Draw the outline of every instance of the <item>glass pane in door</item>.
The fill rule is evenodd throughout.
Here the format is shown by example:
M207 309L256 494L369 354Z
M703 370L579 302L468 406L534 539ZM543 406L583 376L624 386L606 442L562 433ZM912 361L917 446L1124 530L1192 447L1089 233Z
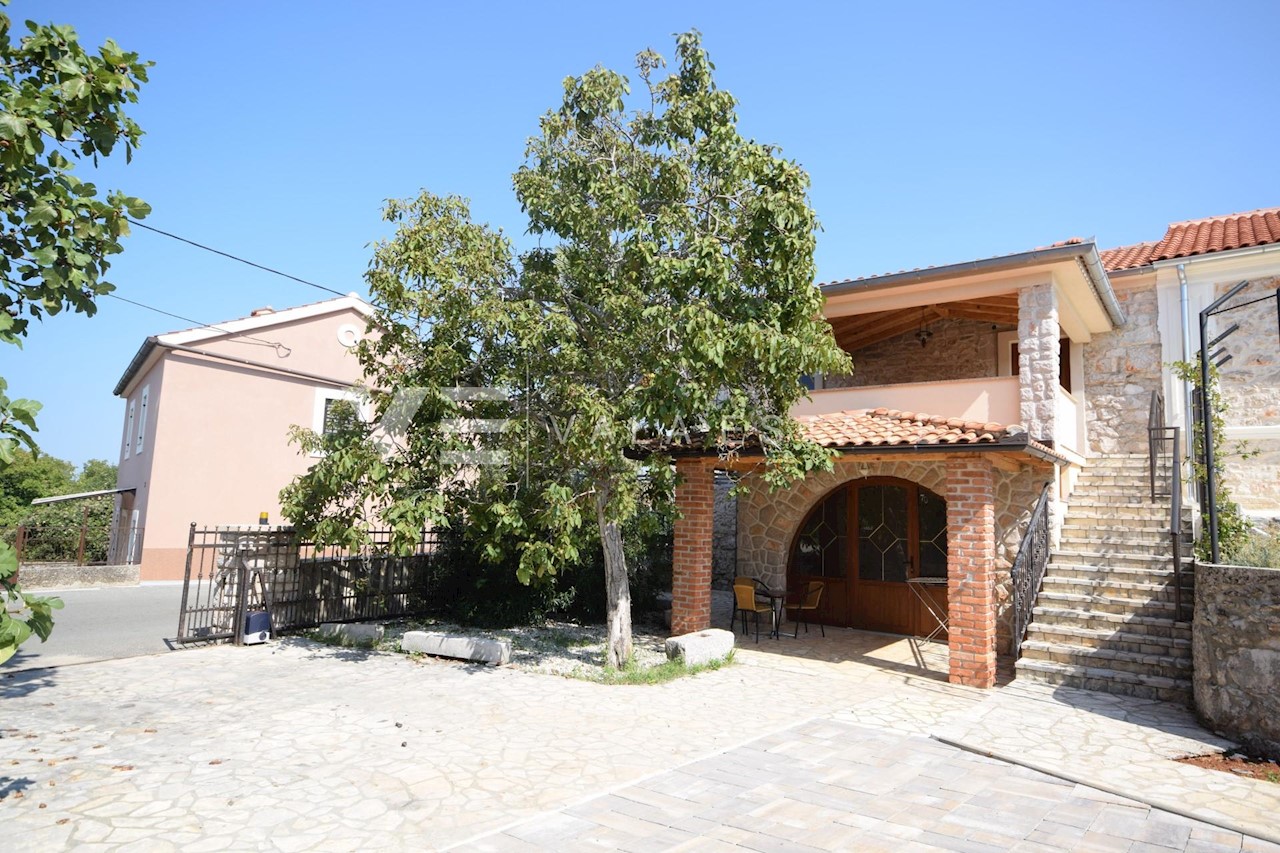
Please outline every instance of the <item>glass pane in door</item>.
M943 498L924 488L919 488L917 501L920 544L920 577L946 578L947 574L947 523L946 504Z
M891 581L906 581L909 561L908 542L908 491L904 486L888 485L866 485L858 489L858 542L859 576L860 580Z

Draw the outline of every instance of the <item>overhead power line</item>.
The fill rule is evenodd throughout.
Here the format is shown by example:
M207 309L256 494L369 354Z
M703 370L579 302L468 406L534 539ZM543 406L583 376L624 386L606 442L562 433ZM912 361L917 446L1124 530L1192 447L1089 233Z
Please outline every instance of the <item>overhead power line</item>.
M113 293L109 293L105 295L122 302L147 310L203 328L209 328L229 334L236 334L230 330L216 324L206 323L148 305ZM290 348L279 342L250 336L240 336L243 340L256 342L276 349L279 354L282 350L286 356L290 352Z
M250 266L294 281L340 297L348 295L337 290L237 256L233 254L214 248L129 218L129 222L134 225L192 246Z

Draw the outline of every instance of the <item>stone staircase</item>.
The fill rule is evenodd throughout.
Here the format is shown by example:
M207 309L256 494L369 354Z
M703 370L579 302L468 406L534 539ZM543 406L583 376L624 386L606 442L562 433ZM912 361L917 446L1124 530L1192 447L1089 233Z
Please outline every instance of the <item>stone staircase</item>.
M1170 507L1168 500L1150 501L1147 455L1109 455L1089 461L1072 495L1062 530L1060 547L1052 553L1016 668L1017 678L1188 704L1191 700L1191 623L1176 620L1173 560L1169 531ZM1189 513L1184 510L1182 586L1184 614L1189 614L1193 594Z

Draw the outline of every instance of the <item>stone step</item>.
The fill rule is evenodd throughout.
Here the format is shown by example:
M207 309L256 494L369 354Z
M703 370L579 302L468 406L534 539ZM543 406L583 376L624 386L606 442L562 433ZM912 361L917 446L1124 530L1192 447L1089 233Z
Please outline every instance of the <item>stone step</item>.
M1172 588L1176 578L1172 567L1165 569L1146 569L1123 567L1103 567L1080 564L1053 562L1046 569L1046 581L1049 577L1062 578L1078 578L1099 581L1116 581L1124 583L1155 584ZM1184 590L1192 590L1194 586L1194 574L1189 567L1181 573L1181 585Z
M1136 503L1144 503L1148 504L1157 503L1151 500L1146 484L1130 483L1123 484L1113 483L1099 483L1097 484L1078 484L1072 495L1087 495L1093 498L1105 498L1110 497L1119 498ZM1167 501L1167 498L1161 498L1159 502Z
M1128 599L1140 604L1150 601L1174 602L1175 598L1175 590L1172 584L1160 584L1117 580L1110 578L1087 578L1058 576L1057 574L1046 576L1043 580L1041 592L1098 596L1121 599Z
M1172 513L1167 497L1154 502L1145 494L1140 496L1132 495L1116 496L1112 495L1100 496L1091 492L1086 493L1077 488L1068 499L1069 506L1073 509L1077 507L1097 507L1110 510L1115 507L1138 510L1153 508L1158 508L1166 515ZM1190 511L1184 509L1184 514Z
M1094 469L1083 473L1076 481L1076 488L1092 488L1101 485L1122 485L1140 488L1149 495L1151 484L1149 473L1145 470L1098 470ZM1162 477L1157 476L1157 487L1163 486Z
M1191 643L1189 639L1157 636L1107 628L1090 628L1067 625L1053 625L1045 623L1034 623L1028 628L1027 639L1092 648L1100 648L1144 654L1152 654L1191 659Z
M1050 565L1062 564L1083 565L1107 568L1148 568L1173 570L1173 558L1167 551L1163 554L1131 553L1113 548L1102 550L1094 548L1077 548L1067 547L1065 545L1051 552ZM1193 571L1191 551L1183 550L1182 567L1184 574Z
M1170 531L1156 528L1131 527L1114 524L1080 525L1076 524L1064 524L1061 529L1061 542L1072 542L1096 541L1124 546L1141 546L1160 545L1172 548L1172 537ZM1184 534L1182 538L1184 547L1189 547L1193 544L1191 538Z
M1190 678L1192 665L1189 658L1155 654L1144 654L1105 648L1084 647L1071 644L1053 643L1034 640L1024 642L1022 646L1023 659L1046 661L1084 667L1099 667L1121 672L1186 680Z
M1114 527L1122 526L1138 529L1168 532L1171 520L1168 510L1156 510L1145 513L1133 512L1127 509L1079 508L1073 504L1069 506L1064 521L1065 525L1076 527L1104 524Z
M1082 552L1089 552L1116 557L1162 557L1172 559L1172 542L1149 542L1126 540L1116 537L1098 536L1086 537L1078 536L1064 536L1060 542L1060 548L1065 551ZM1183 553L1190 554L1192 548L1184 544Z
M1156 600L1140 600L1102 595L1042 591L1037 598L1037 606L1082 610L1091 613L1108 613L1122 615L1173 618L1175 609L1173 603Z
M1189 706L1191 697L1191 685L1189 679L1158 676L1149 676L1102 667L1084 666L1023 658L1017 661L1016 668L1017 677L1040 682L1129 696L1173 702Z
M1191 627L1189 622L1175 621L1169 616L1151 616L1128 613L1113 613L1068 607L1037 603L1033 608L1033 624L1062 625L1093 630L1114 630L1166 638L1191 640Z

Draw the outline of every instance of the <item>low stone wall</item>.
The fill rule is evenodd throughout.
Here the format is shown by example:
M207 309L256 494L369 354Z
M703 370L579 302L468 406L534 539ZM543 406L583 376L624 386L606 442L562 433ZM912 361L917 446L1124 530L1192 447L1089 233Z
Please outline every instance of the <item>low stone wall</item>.
M85 565L51 563L47 564L25 564L21 566L17 580L24 590L82 588L104 586L133 586L139 584L139 565Z
M1193 639L1194 672L1193 681L1196 709L1210 729L1270 757L1280 759L1280 570L1275 569L1201 564L1197 566Z

